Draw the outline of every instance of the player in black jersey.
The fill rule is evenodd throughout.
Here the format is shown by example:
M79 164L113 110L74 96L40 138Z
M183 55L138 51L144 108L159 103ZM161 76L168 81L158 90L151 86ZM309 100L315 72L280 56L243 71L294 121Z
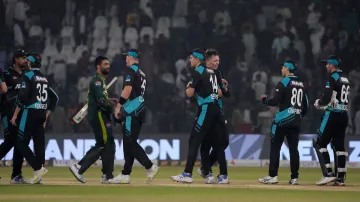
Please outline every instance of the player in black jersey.
M139 67L139 59L140 55L138 51L134 49L130 49L127 53L123 54L126 55L126 63L127 67L125 71L123 86L121 96L115 110L115 117L122 122L123 142L123 146L125 162L124 167L121 174L115 177L114 180L118 180L122 183L126 184L130 184L130 175L132 171L132 167L135 159L146 169L147 183L150 183L155 177L159 171L159 167L153 164L137 141L138 140L142 124L145 120L145 101L146 79L145 75Z
M11 124L18 127L17 139L16 140L15 147L25 158L32 167L34 171L34 177L29 183L38 183L47 172L47 170L43 166L45 159L45 143L44 126L51 111L54 111L58 101L58 97L54 90L51 87L46 77L40 72L41 62L41 56L37 53L31 53L27 58L29 62L28 70L22 78L18 102L13 116L11 120ZM32 137L34 144L34 150L36 155L32 152L28 145ZM20 118L17 118L20 112Z
M222 152L226 149L229 143L229 135L227 126L227 122L224 116L222 99L223 98L219 97L218 102L221 112L220 121L218 124L214 124L212 128L209 131L209 135L204 140L201 145L201 150L200 148L201 156L201 164L208 163L210 170L206 171L202 167L197 170L198 174L205 179L207 175L212 172L211 168L217 160L217 151L214 146L211 152L209 156L209 154L211 147L211 143L215 143L220 145ZM218 68L220 61L219 53L214 49L211 48L206 50L205 54L206 66L211 69L215 72L218 80L219 86L222 92L224 97L230 97L230 92L227 82ZM229 180L227 174L227 164L221 166L220 175L218 175L217 183L224 184L228 184ZM225 153L223 153L224 157L225 159Z
M274 184L278 183L278 173L280 152L285 136L289 146L290 157L291 177L289 184L295 185L298 184L299 156L298 147L300 127L301 125L302 119L306 114L308 107L308 101L303 82L298 79L294 74L296 65L292 60L287 60L282 65L282 76L285 76L277 85L274 97L270 99L263 95L262 100L263 103L268 106L279 106L279 112L277 113L272 125L270 134L271 138L270 164L269 167L269 176L257 180L261 183L268 184Z
M330 73L329 79L325 84L325 89L321 98L316 100L314 106L318 109L326 110L325 111L318 133L317 139L313 139L313 144L321 166L323 178L315 184L319 185L324 185L330 182L334 182L334 185L341 186L345 186L346 164L346 156L349 154L345 150L344 142L346 129L348 124L348 117L347 113L350 93L350 83L348 79L339 68L341 64L341 60L336 56L331 56L326 60L325 60L327 72ZM330 162L330 157L326 146L330 143L333 150L335 162L335 173L333 173Z
M186 165L184 172L176 176L171 176L172 180L177 182L192 183L192 173L199 147L205 137L208 133L211 126L219 123L220 115L220 109L217 101L219 96L222 96L222 92L218 85L218 80L214 70L208 69L202 63L204 60L204 54L200 49L196 49L191 52L190 59L191 67L194 68L192 74L191 78L187 86L186 95L189 97L195 96L200 109L192 130L189 141L189 148ZM218 155L218 160L220 165L224 165L225 158ZM209 163L203 163L204 170L209 170ZM211 179L204 181L206 182L216 179L212 176L209 176ZM222 152L218 152L219 155Z
M4 131L4 142L0 146L0 160L14 147L17 135L17 127L13 126L10 122L16 107L16 103L18 99L18 96L21 85L21 78L23 70L26 68L28 62L27 58L27 54L24 50L18 49L13 54L13 65L3 72L3 75L1 87L2 93L6 90L5 94L2 95L1 100L1 115L2 123ZM27 182L22 175L22 169L23 159L22 155L17 151L19 150L14 149L13 158L13 169L11 177L11 184L21 184Z

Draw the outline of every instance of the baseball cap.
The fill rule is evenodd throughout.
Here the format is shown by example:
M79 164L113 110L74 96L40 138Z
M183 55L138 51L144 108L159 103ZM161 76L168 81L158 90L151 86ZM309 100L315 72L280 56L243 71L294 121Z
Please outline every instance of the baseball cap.
M193 50L188 53L193 56L194 56L194 57L199 59L200 60L204 60L205 56L204 58L204 51L199 48L197 48Z
M13 54L13 58L24 57L28 56L28 55L23 49L20 49L16 50Z
M131 56L135 58L140 58L140 54L137 49L131 49L127 52L122 54L123 55Z
M338 56L334 55L330 55L327 60L322 60L323 63L333 64L335 66L340 66L341 64L341 60Z
M281 66L285 66L286 67L290 70L295 70L297 67L297 65L294 61L290 60L286 60L285 62L281 64Z
M33 52L27 55L29 56L27 58L30 63L35 65L37 66L41 66L41 62L42 60L40 54L35 52Z

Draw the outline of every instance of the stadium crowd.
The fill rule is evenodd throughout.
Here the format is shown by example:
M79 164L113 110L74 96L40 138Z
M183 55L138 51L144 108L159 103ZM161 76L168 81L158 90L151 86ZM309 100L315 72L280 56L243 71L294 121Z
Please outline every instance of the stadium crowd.
M149 108L147 122L142 131L163 133L172 132L189 132L194 116L194 104L186 98L184 93L189 73L188 69L187 52L195 47L216 48L221 54L221 70L230 84L232 97L224 100L225 111L231 133L268 133L271 121L277 111L261 105L260 94L272 94L276 84L281 78L281 62L290 57L298 63L298 74L306 84L311 104L318 98L327 78L324 65L319 62L332 54L337 54L343 61L341 67L351 81L351 100L349 106L349 125L347 131L349 135L360 135L360 1L356 0L247 0L104 0L67 0L1 0L0 5L0 68L4 69L10 65L11 52L18 48L42 54L43 64L41 69L52 81L60 97L60 101L47 130L54 133L71 132L89 132L90 128L84 120L79 126L72 123L71 118L86 102L88 84L95 71L93 60L98 55L105 55L112 61L110 79L116 76L120 78L110 90L110 97L119 97L123 80L121 76L126 64L120 53L133 47L141 51L141 66L148 79L147 99ZM302 133L316 133L322 113L312 107L302 126Z

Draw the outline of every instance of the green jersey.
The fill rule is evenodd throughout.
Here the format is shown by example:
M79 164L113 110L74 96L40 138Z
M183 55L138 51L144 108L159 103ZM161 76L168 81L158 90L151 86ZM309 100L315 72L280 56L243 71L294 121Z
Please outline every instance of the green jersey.
M112 112L113 108L111 105L106 105L108 99L107 86L106 86L104 78L100 76L100 75L96 73L91 80L89 84L87 102L88 100L88 114L90 119L94 117L97 117L99 112L104 112L109 114L109 116Z

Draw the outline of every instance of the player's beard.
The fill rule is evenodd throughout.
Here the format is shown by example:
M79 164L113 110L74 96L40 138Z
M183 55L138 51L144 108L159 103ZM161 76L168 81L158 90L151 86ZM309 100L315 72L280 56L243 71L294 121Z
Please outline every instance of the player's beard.
M103 69L102 72L103 75L108 75L109 73L109 69Z

